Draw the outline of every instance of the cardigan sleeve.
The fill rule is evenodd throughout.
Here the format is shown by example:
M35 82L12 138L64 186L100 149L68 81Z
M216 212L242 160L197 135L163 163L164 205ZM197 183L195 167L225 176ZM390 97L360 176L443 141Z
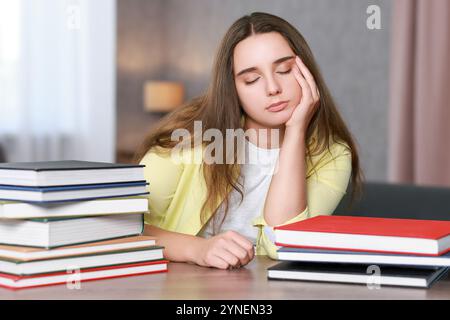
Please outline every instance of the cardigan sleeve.
M162 153L150 149L139 163L145 165L144 172L145 179L149 182L149 202L149 213L145 215L145 223L159 227L164 220L166 212L173 198L181 175L183 170L183 164L177 163L171 159L170 153Z
M293 218L280 225L284 225L307 219L319 215L331 215L346 192L351 174L351 153L347 146L335 142L328 153L328 149L322 156L315 160L314 169L308 177L306 181L307 193L307 206L305 210ZM268 226L264 218L263 213L253 221L253 225L259 229L258 232L256 254L267 255L273 259L277 259L277 251L278 247L274 244L275 240L274 237L273 226Z

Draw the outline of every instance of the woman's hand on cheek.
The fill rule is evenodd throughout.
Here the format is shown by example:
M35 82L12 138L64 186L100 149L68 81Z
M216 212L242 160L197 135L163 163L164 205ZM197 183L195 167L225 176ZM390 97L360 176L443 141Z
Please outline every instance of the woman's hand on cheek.
M310 72L297 55L295 60L296 62L293 66L293 73L302 90L302 95L300 103L295 108L289 120L285 124L287 129L291 127L298 129L305 133L308 127L308 125L315 112L320 100L319 92L313 77Z

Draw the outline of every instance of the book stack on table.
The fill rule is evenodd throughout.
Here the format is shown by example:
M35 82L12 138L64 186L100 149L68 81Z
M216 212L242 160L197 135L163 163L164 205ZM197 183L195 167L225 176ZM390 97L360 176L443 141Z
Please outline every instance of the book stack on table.
M0 163L0 286L12 289L17 289L56 284L67 284L73 287L77 282L167 271L167 261L163 260L163 247L156 246L156 238L142 235L144 227L143 213L148 212L147 183L144 177L143 165L118 164L81 161L52 161L48 162Z
M406 286L427 288L440 279L447 275L450 264L450 221L443 221L340 216L318 216L306 220L274 228L275 243L278 247L278 259L284 261L268 269L268 279L276 279L366 284L371 287L384 285L395 286Z

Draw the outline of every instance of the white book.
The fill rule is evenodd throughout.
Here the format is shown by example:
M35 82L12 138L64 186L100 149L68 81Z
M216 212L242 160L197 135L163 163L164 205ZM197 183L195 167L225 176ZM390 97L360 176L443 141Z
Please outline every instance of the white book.
M5 274L0 274L0 286L1 286L11 289L19 289L42 286L60 284L64 284L69 287L74 287L80 282L87 281L122 277L136 275L141 275L168 271L167 270L167 261L160 261L148 262L115 266L94 268L82 270L79 272L64 272L43 274L32 276L28 276L24 277Z
M151 247L129 250L119 250L111 252L94 253L90 254L67 257L62 257L44 260L26 261L15 261L0 259L0 273L7 273L21 276L55 272L90 268L141 262L159 260L163 259L163 247L151 246Z
M154 237L143 235L131 236L108 240L92 242L83 244L59 247L50 250L43 248L39 248L22 246L0 245L0 259L26 262L36 260L42 260L91 254L117 251L138 249L156 245L156 238Z
M0 201L0 219L24 219L43 218L66 217L74 217L117 214L126 213L143 213L148 212L148 197L129 197L127 198L119 197L117 198L108 198L85 201L80 201L38 204L12 201Z
M116 215L76 218L43 219L27 220L0 220L0 243L5 244L39 247L50 248L67 245L84 243L141 234L144 228L143 219L143 214L122 214Z
M311 249L293 248L283 247L277 251L278 253L278 260L291 261L318 262L351 263L359 264L390 265L413 266L439 266L450 267L450 252L440 256L429 256L406 254L391 254L363 252L332 250Z

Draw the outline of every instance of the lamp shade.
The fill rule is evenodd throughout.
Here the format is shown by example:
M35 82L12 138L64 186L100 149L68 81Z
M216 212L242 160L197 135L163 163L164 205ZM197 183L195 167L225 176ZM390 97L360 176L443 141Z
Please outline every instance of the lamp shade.
M160 81L147 81L144 86L144 110L151 112L169 112L179 106L183 103L184 95L184 85L178 82Z

